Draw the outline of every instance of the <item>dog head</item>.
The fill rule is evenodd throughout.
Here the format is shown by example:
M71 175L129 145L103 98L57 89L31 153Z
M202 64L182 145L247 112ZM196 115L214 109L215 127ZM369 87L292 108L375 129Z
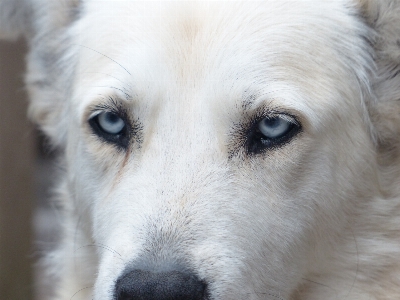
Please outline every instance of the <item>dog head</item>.
M0 7L3 36L27 35L30 45L26 82L31 95L30 115L63 153L66 172L62 188L72 227L98 247L92 257L83 258L81 268L87 268L85 280L94 286L93 296L97 299L290 299L308 291L316 273L321 284L311 288L324 290L315 299L351 295L350 287L334 292L323 286L325 278L337 277L344 283L354 277L358 249L355 240L363 209L381 194L382 177L377 166L397 160L398 106L392 101L399 99L398 78L399 47L391 33L395 24L386 22L379 15L380 10L398 16L399 7L369 2L333 1L320 2L292 1L179 3L120 1L12 1L3 0ZM353 292L360 295L362 287L356 285Z

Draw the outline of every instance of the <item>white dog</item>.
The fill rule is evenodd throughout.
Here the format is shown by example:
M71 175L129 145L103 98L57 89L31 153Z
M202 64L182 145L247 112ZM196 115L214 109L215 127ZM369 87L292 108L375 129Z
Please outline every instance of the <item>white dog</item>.
M63 237L57 250L46 258L55 288L54 299L67 300L168 300L235 300L244 299L289 300L400 300L400 1L396 0L297 0L269 0L253 2L165 2L118 0L0 0L0 29L2 38L11 38L23 34L30 44L26 82L31 96L30 115L61 151L65 170L58 189L65 217Z

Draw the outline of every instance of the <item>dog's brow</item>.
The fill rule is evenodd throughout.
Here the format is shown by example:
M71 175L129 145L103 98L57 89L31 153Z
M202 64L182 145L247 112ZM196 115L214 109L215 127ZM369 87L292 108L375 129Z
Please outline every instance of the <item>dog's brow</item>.
M130 75L131 75L131 74L126 68L116 61L110 57L98 51L87 46L82 45L78 44L74 44L74 45L82 47L93 51L109 59L120 66L122 68Z
M126 100L128 100L128 101L132 99L132 96L124 89L119 88L114 86L91 86L93 87L104 88L108 88L106 87L122 92L125 96Z
M256 96L252 94L253 95L246 96L246 98L244 98L242 102L242 106L243 110L247 110L251 108L254 104L256 97Z

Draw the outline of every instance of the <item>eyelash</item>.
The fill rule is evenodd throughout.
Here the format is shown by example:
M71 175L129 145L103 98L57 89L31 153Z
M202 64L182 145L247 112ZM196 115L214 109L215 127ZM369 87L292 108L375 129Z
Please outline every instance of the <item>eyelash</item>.
M248 156L261 155L269 151L272 151L280 148L291 142L294 137L302 131L302 127L297 117L285 112L274 111L262 109L262 110L257 111L251 116L245 117L245 121L234 124L231 133L232 137L229 148L229 159L237 155L241 156L243 155ZM282 136L272 140L270 140L265 143L262 142L262 134L258 129L258 124L266 118L274 118L276 117L281 117L290 120L289 130Z

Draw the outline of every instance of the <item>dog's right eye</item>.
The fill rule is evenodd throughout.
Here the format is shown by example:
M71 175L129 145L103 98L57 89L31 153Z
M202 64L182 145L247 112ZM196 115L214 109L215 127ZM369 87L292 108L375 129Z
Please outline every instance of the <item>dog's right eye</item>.
M296 121L294 117L288 115L282 114L277 114L279 115L265 117L261 120L257 120L253 125L248 134L247 143L247 149L248 153L256 154L261 153L266 150L276 148L281 146L285 144L291 140L301 129L300 124Z
M96 135L107 142L115 144L120 147L125 148L128 146L129 141L127 125L123 118L116 113L107 111L105 111L96 115L88 121Z

